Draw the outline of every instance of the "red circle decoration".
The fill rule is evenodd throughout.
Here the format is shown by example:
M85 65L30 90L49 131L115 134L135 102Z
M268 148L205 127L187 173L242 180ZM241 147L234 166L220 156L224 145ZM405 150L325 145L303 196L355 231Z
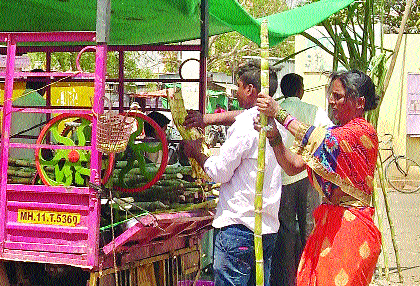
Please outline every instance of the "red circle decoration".
M134 192L140 192L145 190L150 187L158 181L163 174L166 168L168 161L168 143L166 139L166 135L162 128L152 119L146 115L140 112L130 111L127 115L131 117L138 117L150 124L155 130L158 138L162 144L162 154L163 152L161 164L154 178L143 186L136 188L125 188L118 186L114 186L114 189L118 191L131 193Z
M42 144L42 141L50 127L60 120L64 120L68 118L83 118L92 122L94 116L87 114L69 114L65 113L57 116L50 120L44 127L41 131L35 144ZM115 160L115 154L109 154L108 165L102 177L102 184L105 184L111 176ZM48 181L45 178L41 169L41 165L39 159L40 148L35 148L35 161L37 170L40 177L43 183L48 186L50 185ZM70 153L69 155L69 161L72 162L71 160L75 160L75 158L70 159ZM77 159L75 162L81 157L77 153ZM72 150L72 152L77 152L76 150Z

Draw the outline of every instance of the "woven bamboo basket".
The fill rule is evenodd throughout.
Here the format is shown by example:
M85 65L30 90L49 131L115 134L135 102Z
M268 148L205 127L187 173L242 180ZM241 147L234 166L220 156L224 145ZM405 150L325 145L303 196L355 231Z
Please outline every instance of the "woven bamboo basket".
M112 111L112 104L110 100L106 98L109 102L109 110L103 114L98 115L97 134L97 148L100 152L109 154L110 153L119 153L125 151L136 120L132 117L126 115L129 113L121 114L117 111Z

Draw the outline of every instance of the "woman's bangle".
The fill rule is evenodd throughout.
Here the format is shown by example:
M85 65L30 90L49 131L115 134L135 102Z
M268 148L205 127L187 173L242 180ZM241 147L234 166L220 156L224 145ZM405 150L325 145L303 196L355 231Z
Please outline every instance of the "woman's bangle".
M292 117L294 116L289 116L287 120L285 121L283 126L287 129L291 122L295 120L297 118Z
M280 134L278 133L273 139L269 139L269 143L271 147L274 147L280 144L281 142L282 144L282 138Z
M284 125L284 123L288 115L289 115L286 110L285 110L281 108L280 108L278 112L277 112L275 117L278 122L283 125Z

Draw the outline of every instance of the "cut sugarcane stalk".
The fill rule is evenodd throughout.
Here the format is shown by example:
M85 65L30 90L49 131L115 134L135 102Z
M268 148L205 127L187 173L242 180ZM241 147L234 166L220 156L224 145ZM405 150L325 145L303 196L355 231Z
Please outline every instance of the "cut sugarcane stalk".
M256 286L264 286L264 262L263 255L262 232L262 218L263 188L265 165L266 130L267 122L267 116L263 114L260 114L260 121L262 128L259 134L258 151L258 169L256 181L255 200L254 204L255 214L254 241L256 273ZM261 30L260 34L261 38L261 92L267 94L269 91L269 69L268 56L269 52L268 47L268 34L267 21L266 19L261 22Z

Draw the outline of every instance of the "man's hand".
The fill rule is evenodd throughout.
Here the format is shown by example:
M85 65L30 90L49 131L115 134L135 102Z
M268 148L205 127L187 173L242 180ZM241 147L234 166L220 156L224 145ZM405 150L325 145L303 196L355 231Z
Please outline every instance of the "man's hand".
M183 140L181 143L182 149L185 155L190 158L196 158L197 156L197 154L201 153L201 147L203 142L203 138L199 138L201 139L191 140Z
M191 140L182 140L180 148L185 155L189 158L192 158L196 160L203 169L204 165L204 164L208 157L200 151L203 143L203 138L199 138L201 139Z
M187 114L188 113L183 124L187 129L194 127L198 127L202 128L206 127L206 126L203 119L204 119L204 116L199 111L193 110L187 110Z

